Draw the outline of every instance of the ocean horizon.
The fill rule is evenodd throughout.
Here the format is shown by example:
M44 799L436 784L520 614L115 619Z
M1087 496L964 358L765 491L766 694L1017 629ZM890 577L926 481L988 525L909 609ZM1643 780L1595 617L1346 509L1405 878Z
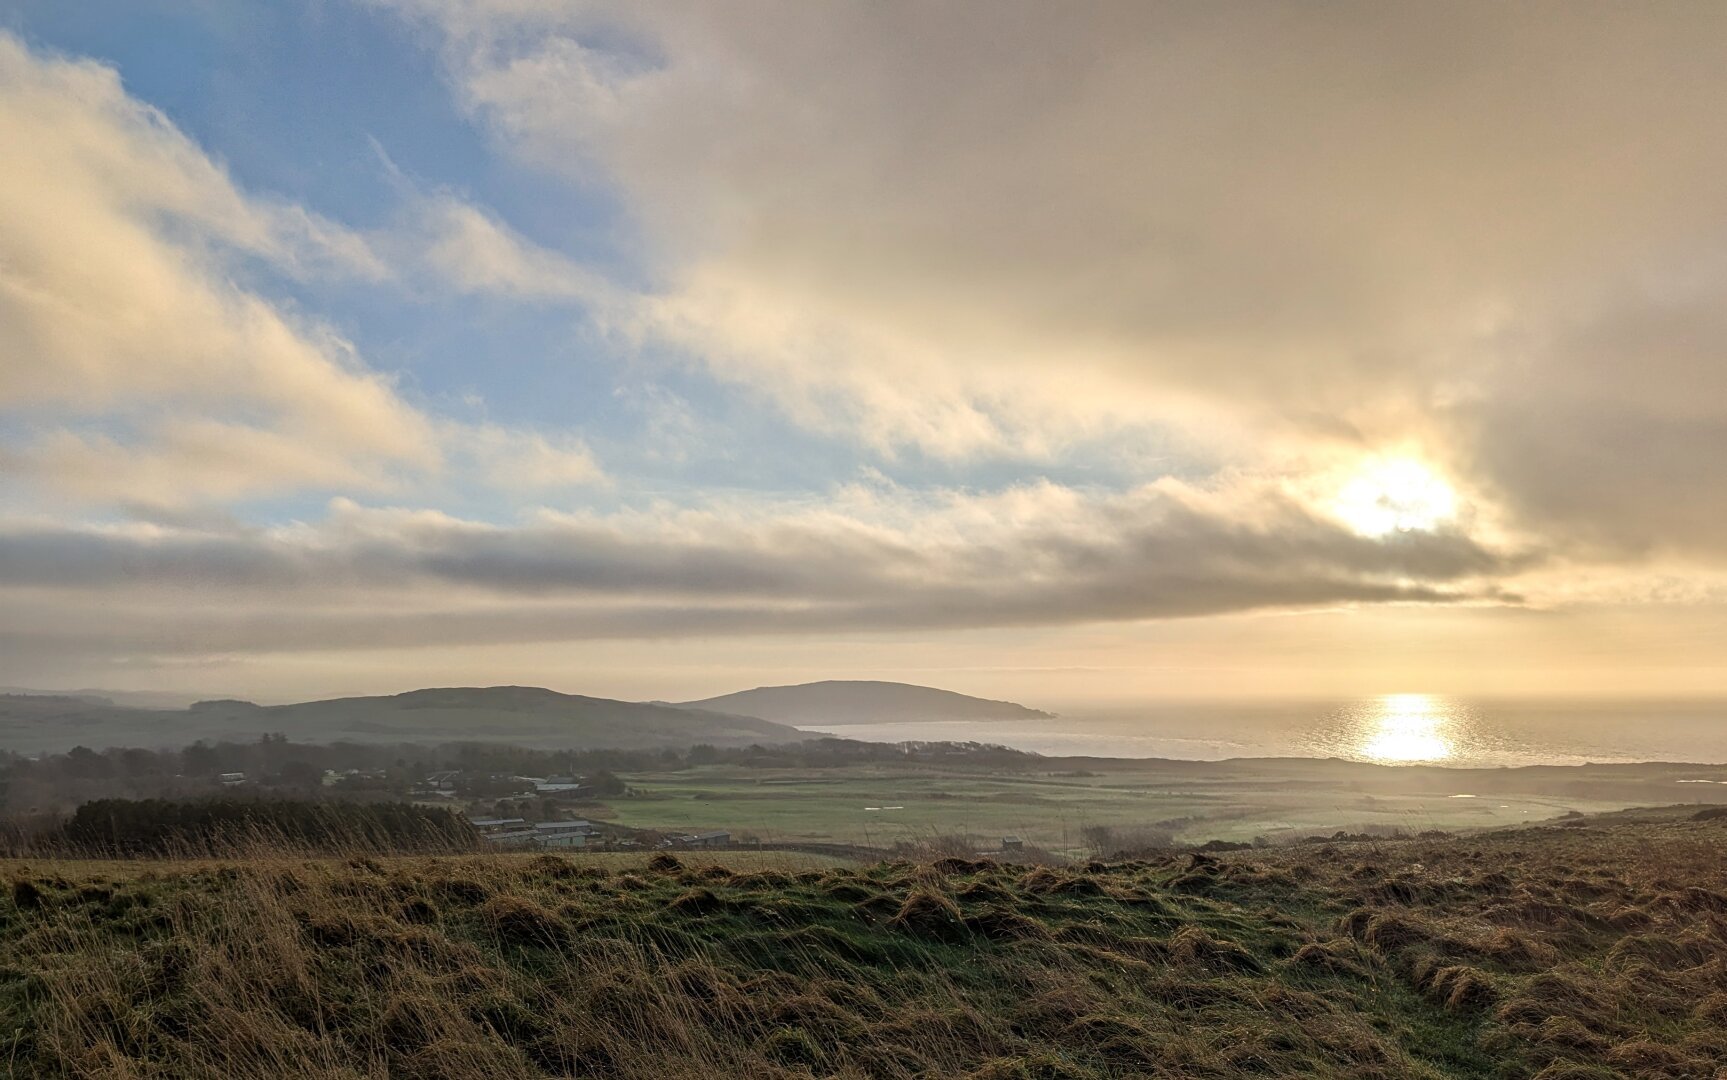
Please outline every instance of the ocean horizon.
M1359 698L1296 702L1236 701L1150 701L1140 704L1058 708L1054 719L971 721L918 721L802 727L869 741L945 740L995 743L1047 755L1202 760L1273 757L1332 758L1383 764L1469 768L1652 762L1727 763L1727 699L1480 699L1438 694L1389 694Z

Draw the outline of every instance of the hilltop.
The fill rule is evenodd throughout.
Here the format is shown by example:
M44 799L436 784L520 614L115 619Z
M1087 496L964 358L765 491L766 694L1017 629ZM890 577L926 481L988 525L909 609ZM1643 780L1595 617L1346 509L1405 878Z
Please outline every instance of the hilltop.
M681 704L676 707L717 710L800 726L906 722L1052 719L1054 715L1015 703L973 697L941 689L894 682L829 680L798 685L763 687Z
M1727 866L1727 818L1689 807L1459 837L1334 842L1219 854L1156 852L1107 865L1035 866L956 858L847 867L807 860L768 864L756 853L674 856L260 858L227 863L14 864L0 906L0 1023L8 1042L0 1076L256 1077L394 1075L463 1080L583 1075L638 1080L727 1076L990 1080L1292 1076L1411 1080L1718 1077L1727 1055Z
M18 752L61 750L74 746L162 746L186 744L199 739L251 739L266 733L285 733L301 741L420 742L475 740L577 749L642 749L707 743L728 746L796 741L808 736L788 726L745 715L573 695L532 687L504 686L480 688L432 688L385 696L352 697L270 706L235 700L205 701L181 710L141 709L70 696L0 696L0 745Z

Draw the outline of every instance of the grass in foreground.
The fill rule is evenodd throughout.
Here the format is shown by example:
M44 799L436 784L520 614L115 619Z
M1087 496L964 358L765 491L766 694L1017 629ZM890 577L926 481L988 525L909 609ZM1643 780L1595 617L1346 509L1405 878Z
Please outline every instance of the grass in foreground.
M1727 1077L1727 822L1668 816L1459 839L1322 845L1213 858L1192 856L1053 870L951 860L844 868L688 865L666 857L621 868L578 857L261 860L123 875L101 867L18 870L0 908L0 1075L152 1077L926 1077L1019 1078L1305 1076L1350 1077Z

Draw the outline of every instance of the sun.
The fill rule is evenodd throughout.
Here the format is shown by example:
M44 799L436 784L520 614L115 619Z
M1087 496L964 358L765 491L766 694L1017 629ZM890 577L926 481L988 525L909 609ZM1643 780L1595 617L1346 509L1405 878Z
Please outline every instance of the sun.
M1369 537L1383 537L1402 532L1432 532L1456 516L1458 500L1455 491L1446 480L1426 465L1412 458L1377 459L1362 468L1342 487L1332 504L1332 511L1357 534Z

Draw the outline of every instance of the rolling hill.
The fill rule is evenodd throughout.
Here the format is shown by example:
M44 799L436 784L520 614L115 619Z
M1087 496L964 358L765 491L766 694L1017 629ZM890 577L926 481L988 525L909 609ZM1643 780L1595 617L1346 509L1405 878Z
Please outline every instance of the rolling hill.
M741 714L788 725L831 725L927 721L965 721L1051 719L1053 715L1010 702L982 699L935 688L892 682L834 680L787 686L762 687L707 699L683 703L676 707Z
M249 739L277 731L299 741L428 742L478 740L575 749L633 749L696 744L741 745L795 741L807 737L791 727L745 715L564 694L541 688L507 686L482 688L433 688L386 696L354 697L270 706L235 700L199 702L185 710L145 710L69 696L0 696L0 746L19 752L64 750L74 746L179 746L201 739Z

